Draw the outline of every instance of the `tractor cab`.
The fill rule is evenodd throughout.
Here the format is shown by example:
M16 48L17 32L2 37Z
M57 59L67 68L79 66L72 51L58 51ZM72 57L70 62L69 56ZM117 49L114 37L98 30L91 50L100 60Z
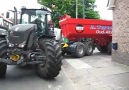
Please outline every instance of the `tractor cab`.
M33 9L29 9L24 7L21 9L21 13L20 24L36 24L37 25L38 33L41 34L46 34L44 35L49 34L51 34L47 31L49 30L52 30L51 26L52 27L51 13L48 9L47 11L47 8Z
M44 6L36 8L26 8L24 5L21 9L20 14L20 19L16 18L18 17L18 12L16 8L14 6L14 12L13 10L14 16L14 25L20 24L18 25L21 25L36 24L37 26L37 32L39 36L44 35L50 36L54 35L54 25L52 23L51 14L51 10ZM9 11L6 16L9 18Z

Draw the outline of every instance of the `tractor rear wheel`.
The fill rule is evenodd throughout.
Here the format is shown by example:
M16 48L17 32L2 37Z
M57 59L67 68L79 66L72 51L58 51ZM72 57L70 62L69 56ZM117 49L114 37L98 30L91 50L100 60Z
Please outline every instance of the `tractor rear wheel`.
M7 43L5 39L0 39L0 58L6 58L7 56ZM0 78L4 78L6 74L7 65L4 63L0 63Z
M37 73L39 76L40 77L45 79L49 78L53 78L57 76L59 73L59 72L61 69L62 62L61 49L60 45L54 40L50 39L40 39L39 42L39 46L40 48L44 53L46 57L45 63L36 65L36 69Z
M105 46L97 45L97 49L102 53L108 52L107 46Z

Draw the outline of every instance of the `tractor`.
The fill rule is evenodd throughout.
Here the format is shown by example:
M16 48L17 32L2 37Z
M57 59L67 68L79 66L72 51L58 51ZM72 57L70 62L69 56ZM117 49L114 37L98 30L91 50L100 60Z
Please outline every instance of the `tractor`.
M7 35L0 40L0 78L2 78L6 76L6 73L7 65L16 65L21 66L34 65L35 67L36 72L38 76L44 79L53 78L57 76L60 72L62 63L61 48L61 44L56 41L54 31L54 24L53 24L51 19L52 13L47 7L43 6L42 7L36 8L30 8L22 7L20 13L20 22L18 23L17 24L18 12L15 6L13 13L14 13L14 25L8 30ZM6 18L10 18L10 14L9 10L6 14Z

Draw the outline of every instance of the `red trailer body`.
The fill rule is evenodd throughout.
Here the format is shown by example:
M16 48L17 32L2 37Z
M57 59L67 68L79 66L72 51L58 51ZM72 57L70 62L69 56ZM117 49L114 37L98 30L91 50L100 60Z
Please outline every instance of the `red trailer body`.
M67 43L64 44L62 49L63 53L71 53L76 57L83 57L84 55L88 55L88 56L92 54L96 46L100 52L109 52L111 55L112 39L112 21L108 20L91 19L84 19L80 18L76 19L77 18L72 18L68 15L63 15L65 16L60 17L59 24L62 31L63 37L67 38L68 39Z
M102 46L107 44L107 43L111 41L112 37L112 21L108 20L104 20L92 19L84 19L80 18L76 19L77 18L72 18L68 15L63 15L65 16L60 17L59 24L61 28L63 36L69 39L70 40L79 40L81 38L92 38L94 39L96 43L101 44Z

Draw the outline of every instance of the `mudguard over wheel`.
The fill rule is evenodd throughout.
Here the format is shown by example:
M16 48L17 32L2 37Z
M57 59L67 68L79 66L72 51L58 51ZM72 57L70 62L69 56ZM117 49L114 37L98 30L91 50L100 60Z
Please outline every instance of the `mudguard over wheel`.
M62 61L61 52L61 48L59 44L55 41L50 39L40 39L39 42L39 46L40 48L44 53L46 57L45 63L36 65L36 69L37 73L40 77L45 79L49 78L53 78L57 76L58 75L60 70L61 70Z
M0 58L6 58L7 56L7 43L5 39L0 39ZM0 63L0 78L4 78L6 74L7 65L4 63Z
M85 55L88 56L92 55L94 48L94 47L93 43L90 42L86 42L85 45Z
M84 56L85 54L85 47L83 43L79 42L75 42L77 46L76 45L76 50L75 51L72 55L75 57L80 58Z
M108 52L107 46L105 46L97 45L97 49L102 53L104 53Z

